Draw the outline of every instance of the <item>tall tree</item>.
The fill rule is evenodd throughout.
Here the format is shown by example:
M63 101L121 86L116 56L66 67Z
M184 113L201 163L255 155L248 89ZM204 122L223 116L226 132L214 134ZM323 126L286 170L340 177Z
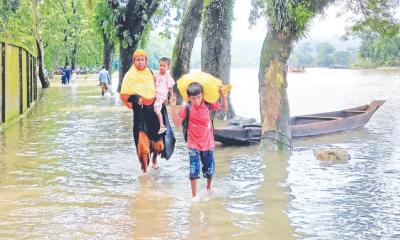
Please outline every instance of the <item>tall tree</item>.
M47 78L45 78L44 71L45 66L44 63L44 48L41 29L42 27L42 19L40 11L40 1L34 0L34 10L33 12L35 16L34 17L35 20L34 25L35 30L34 31L35 35L37 52L38 74L40 82L41 82L42 88L47 88L50 86L49 82Z
M252 0L253 6L250 19L254 24L253 20L260 16L266 17L268 21L267 26L267 34L265 38L261 54L259 74L260 112L261 116L262 126L263 145L268 149L291 149L291 137L289 123L290 118L289 113L289 106L286 89L287 87L287 60L292 51L293 43L301 37L305 32L307 26L313 17L324 10L331 3L336 2L332 0ZM375 23L386 23L394 15L387 14L386 9L394 8L398 6L398 0L350 0L348 4L353 11L358 11L363 13L358 25L380 26Z
M332 0L287 1L287 0L252 0L253 8L251 17L256 17L264 14L268 19L267 34L264 41L260 59L259 78L260 110L262 125L263 144L269 149L291 149L291 137L289 123L290 118L289 105L286 88L287 88L287 61L292 51L294 42L301 37L306 28L307 24L315 15L323 10Z
M365 34L361 37L362 43L359 50L359 57L364 61L366 65L380 66L385 65L400 65L400 36L397 35L393 36L373 36Z
M198 33L201 21L201 15L203 8L203 0L191 0L190 3L185 12L179 28L179 31L176 38L173 50L172 57L172 69L171 73L175 80L177 80L183 75L190 71L190 64L191 54L193 47L195 39Z
M83 7L83 2L76 0L68 0L66 1L58 1L58 6L62 12L62 18L64 18L66 22L64 26L64 43L68 50L68 55L65 55L65 65L70 63L73 70L76 66L76 62L78 47L80 40L79 36L83 26L82 21L84 12Z
M302 36L308 23L316 13L321 12L332 0L289 1L281 0L273 0L259 1L253 0L252 3L254 7L251 17L258 16L261 8L261 14L268 17L268 21L267 34L264 40L260 61L260 67L258 75L259 83L261 121L262 129L263 142L269 149L291 149L291 138L289 124L290 116L289 105L286 88L287 88L287 67L286 63L292 51L294 42Z
M234 0L208 0L204 7L204 17L202 41L201 66L202 71L209 73L221 79L224 84L230 84L231 52L231 36L233 13ZM228 118L233 118L235 114L231 103L230 96L228 96L228 101L229 109L227 115ZM222 113L218 113L219 117L224 118L226 114Z
M43 58L44 60L43 51L43 44L41 36L41 20L39 4L39 0L12 0L10 1L2 1L0 4L1 13L0 18L0 36L15 42L21 44L32 53L37 53L37 60L39 69L38 73L42 88L46 88L49 86L48 81L45 80L43 72Z
M52 76L56 68L60 63L61 59L69 53L68 49L64 41L64 34L67 23L64 17L59 17L64 15L59 3L55 1L48 1L40 7L40 12L42 16L42 33L44 52L45 52L44 57L45 67L49 70L50 74L48 75Z
M116 31L114 21L115 23L115 16L113 11L109 7L109 3L104 1L100 1L96 6L95 11L95 19L96 25L102 37L103 41L103 64L109 72L112 72L112 62L115 50Z
M117 18L115 23L117 28L117 32L120 44L120 57L119 80L118 91L120 89L124 75L128 71L132 64L132 54L137 48L141 37L147 25L157 9L159 7L161 0L125 0L127 1L119 0L109 0L111 8L115 11Z
M34 33L35 25L33 13L34 6L34 2L30 0L10 0L8 1L2 1L2 4L0 6L0 38L6 39L14 43L21 45L32 53L35 53L36 48L35 43L35 35Z

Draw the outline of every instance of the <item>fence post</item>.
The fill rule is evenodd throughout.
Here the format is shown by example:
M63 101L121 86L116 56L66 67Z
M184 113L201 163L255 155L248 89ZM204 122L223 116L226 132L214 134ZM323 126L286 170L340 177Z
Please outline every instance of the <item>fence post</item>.
M23 88L22 71L22 48L19 48L19 100L20 114L23 114Z
M6 73L5 50L5 44L7 43L1 43L1 49L0 49L2 61L1 60L2 65L1 78L1 83L0 83L2 87L1 90L1 123L4 123L5 121L5 83Z

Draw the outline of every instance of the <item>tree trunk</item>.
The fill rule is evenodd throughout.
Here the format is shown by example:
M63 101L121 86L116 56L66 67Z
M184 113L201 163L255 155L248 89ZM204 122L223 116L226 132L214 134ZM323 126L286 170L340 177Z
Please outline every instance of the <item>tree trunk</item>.
M64 70L68 64L69 66L69 59L67 55L65 58L64 66Z
M54 75L55 72L60 63L60 49L59 47L56 51L55 57L53 63L52 68L51 66L51 71L48 78L53 79Z
M132 45L125 48L122 47L122 41L120 38L120 58L119 77L119 82L117 91L120 92L121 87L124 75L129 70L132 65L132 58L133 52L137 49L138 43L140 41L137 41Z
M262 143L268 150L290 150L291 146L290 119L289 105L286 88L287 88L287 67L286 62L289 57L293 47L293 40L290 35L280 32L274 32L269 30L263 44L260 61L259 78L260 110L262 126Z
M234 0L210 0L208 4L205 7L205 17L203 26L203 30L201 58L201 67L202 71L206 72L222 80L224 84L230 84L231 50L231 35ZM228 111L226 114L222 112L217 113L218 118L226 118L224 117L233 118L235 115L234 110L230 98L230 93L228 96Z
M113 69L112 68L112 62L114 54L115 49L114 42L110 41L107 37L106 34L103 34L104 43L103 52L103 64L110 73L111 74Z
M117 90L119 92L121 88L123 78L126 72L128 71L132 64L132 54L137 48L140 39L144 31L146 25L150 20L154 13L160 5L160 1L156 0L139 1L133 0L128 0L125 6L119 10L123 9L123 13L119 15L116 22L116 26L118 27L118 37L120 41L120 61L119 78L119 82ZM119 1L112 1L111 8L115 9L119 7Z
M71 69L75 69L76 67L76 60L78 44L76 43L74 43L73 48L71 54Z
M161 1L157 0L135 1L137 0L126 0L124 6L120 6L118 1L111 1L110 7L114 9L120 8L117 10L120 12L115 23L118 28L118 36L120 43L120 63L119 74L118 93L121 89L122 81L126 72L128 71L132 64L132 54L138 46L139 41L144 31L146 25L150 20L159 6Z
M44 73L44 52L43 43L42 39L38 36L36 36L36 40L37 50L38 54L37 59L39 69L38 73L40 82L41 82L42 88L47 88L49 87L49 83L48 79L45 78Z
M37 50L38 54L37 58L38 68L39 66L38 73L39 79L43 88L48 88L50 85L48 80L49 79L44 76L44 46L40 31L42 24L42 20L38 4L38 1L34 0L36 1L33 1L34 15L34 19L33 17L34 23L34 31L36 43Z
M176 82L179 78L190 71L190 60L193 47L195 39L198 33L201 21L201 15L203 7L203 0L192 0L189 6L186 10L183 18L181 22L178 34L176 38L173 50L172 57L172 68L171 73L174 78ZM178 103L182 103L182 98L179 93L175 84L175 91L178 95Z

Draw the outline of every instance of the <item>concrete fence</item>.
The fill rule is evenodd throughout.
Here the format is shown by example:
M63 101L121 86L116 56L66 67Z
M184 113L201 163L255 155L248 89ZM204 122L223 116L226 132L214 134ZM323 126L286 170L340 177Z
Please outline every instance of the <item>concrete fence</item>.
M31 53L24 48L19 46L4 42L0 42L0 125L6 123L27 111L38 96L37 82L36 59Z

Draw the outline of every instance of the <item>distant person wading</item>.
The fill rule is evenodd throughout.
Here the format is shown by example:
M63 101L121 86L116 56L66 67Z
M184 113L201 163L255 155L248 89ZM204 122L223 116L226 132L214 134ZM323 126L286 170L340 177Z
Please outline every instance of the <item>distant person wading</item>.
M100 83L101 91L102 96L104 96L105 92L109 91L110 89L111 82L111 78L109 72L107 71L105 66L103 64L102 68L103 69L99 71L99 79Z

